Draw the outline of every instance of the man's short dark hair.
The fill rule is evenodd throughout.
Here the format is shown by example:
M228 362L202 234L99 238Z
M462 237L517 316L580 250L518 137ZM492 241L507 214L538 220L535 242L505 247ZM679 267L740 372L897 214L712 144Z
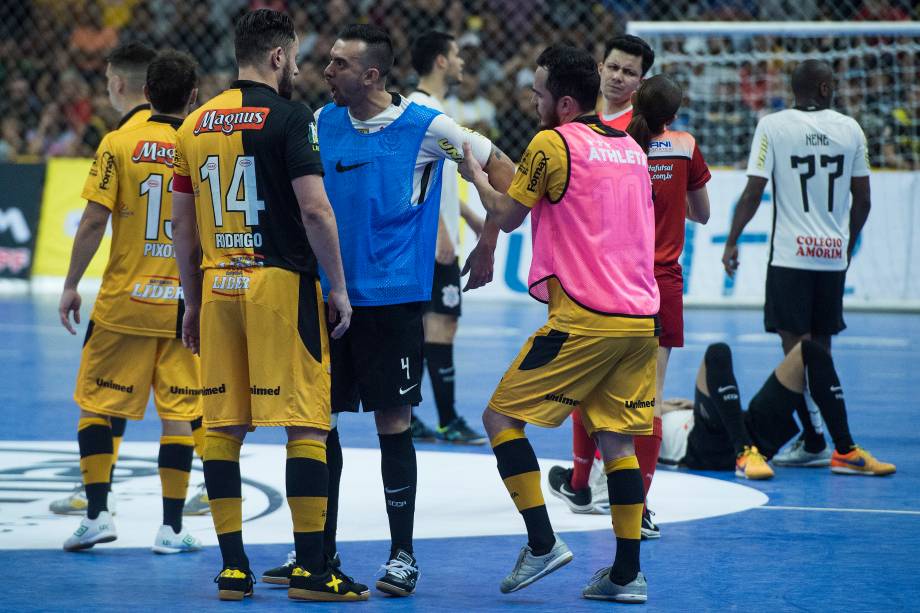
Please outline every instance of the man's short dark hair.
M150 63L147 69L146 83L151 106L158 112L170 114L181 114L184 110L192 90L198 85L197 63L189 54L171 49L160 52Z
M601 83L596 61L587 50L565 45L557 44L545 49L537 59L537 66L545 69L547 73L546 88L557 101L564 96L570 96L577 102L583 111L594 110Z
M425 76L431 73L438 56L442 55L446 57L450 51L451 42L455 40L455 36L439 31L431 30L424 33L415 40L412 46L411 53L412 66L420 76Z
M378 68L381 77L388 75L392 68L394 59L392 42L388 32L376 26L368 24L352 24L345 27L337 37L342 41L361 41L366 43L367 49L365 55L365 68Z
M293 43L296 37L293 21L290 16L285 13L269 9L259 9L245 14L237 21L235 29L235 54L238 66L251 66L259 63L267 52L279 47L286 48Z
M142 43L134 42L130 42L119 46L112 50L107 56L107 60L114 68L144 71L157 54L155 50Z
M627 54L641 57L642 71L643 77L654 64L655 54L652 48L642 39L633 35L625 34L613 38L606 44L604 55L605 62L611 51L615 49Z

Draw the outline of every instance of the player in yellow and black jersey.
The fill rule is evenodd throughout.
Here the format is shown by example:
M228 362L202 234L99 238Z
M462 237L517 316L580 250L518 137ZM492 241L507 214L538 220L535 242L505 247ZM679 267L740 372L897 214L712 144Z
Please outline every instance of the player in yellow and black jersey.
M131 42L117 47L108 56L106 69L107 89L112 107L123 115L116 129L133 127L143 124L150 116L150 105L144 94L147 67L156 55L155 51L144 44ZM86 512L87 502L82 482L80 483L69 496L51 502L49 509L58 514L72 514L81 516ZM126 419L119 417L109 417L113 439L113 469L117 459L118 451L126 426Z
M330 280L329 315L340 320L331 336L340 337L349 326L351 314L344 278L335 219L323 185L322 170L312 112L302 104L291 102L298 41L289 15L262 8L240 17L235 30L235 48L240 77L231 87L189 115L178 132L173 198L174 239L186 303L182 340L201 355L204 422L207 428L204 462L205 481L224 565L217 579L219 598L237 600L252 594L252 575L242 542L240 451L246 433L253 426L285 426L287 431L287 495L293 521L296 558L288 593L291 598L309 600L365 600L368 587L354 582L324 559L323 541L329 477L325 443L330 424L329 338L317 270L320 263Z
M112 132L103 139L82 194L88 201L75 241L59 312L62 324L73 334L70 313L78 324L81 299L76 286L97 249L110 216L113 234L110 256L87 331L74 398L81 409L78 433L83 479L89 506L78 530L63 545L68 552L115 540L116 534L107 505L113 450L110 417L142 419L152 387L157 410L163 423L159 463L163 494L164 520L152 549L160 554L199 550L201 542L182 528L182 510L191 468L193 442L190 421L199 417L201 391L197 359L182 347L178 335L183 299L171 242L170 188L177 128L197 94L197 67L192 57L171 50L158 55L147 68L146 91L152 106L152 116L142 124Z

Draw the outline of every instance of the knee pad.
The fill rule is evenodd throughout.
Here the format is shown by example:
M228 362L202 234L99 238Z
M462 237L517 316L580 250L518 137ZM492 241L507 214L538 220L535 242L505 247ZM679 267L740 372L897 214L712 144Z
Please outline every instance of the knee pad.
M732 356L730 347L725 343L714 343L707 348L704 359L707 369L719 369L717 370L731 369L732 365Z

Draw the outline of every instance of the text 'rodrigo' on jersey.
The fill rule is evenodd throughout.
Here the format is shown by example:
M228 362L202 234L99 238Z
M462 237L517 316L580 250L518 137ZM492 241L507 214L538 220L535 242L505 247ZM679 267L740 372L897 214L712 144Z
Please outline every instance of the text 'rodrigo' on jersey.
M195 196L197 219L203 253L202 268L271 266L314 275L317 271L316 259L305 233L296 196L291 183L293 179L310 174L323 175L312 111L302 104L284 98L268 85L250 81L236 81L226 90L188 116L179 131L176 155L176 180L184 189L189 182Z
M113 131L105 136L100 144L81 196L112 211L112 239L109 257L91 318L98 325L120 333L160 337L175 337L180 326L182 293L172 243L171 210L171 189L176 132L181 120L165 116L153 116L147 121Z
M747 170L748 175L773 180L774 230L771 239L770 265L809 270L839 271L847 268L847 248L849 240L850 188L852 178L868 176L870 172L864 133L854 119L830 109L816 110L788 109L762 117L755 132Z

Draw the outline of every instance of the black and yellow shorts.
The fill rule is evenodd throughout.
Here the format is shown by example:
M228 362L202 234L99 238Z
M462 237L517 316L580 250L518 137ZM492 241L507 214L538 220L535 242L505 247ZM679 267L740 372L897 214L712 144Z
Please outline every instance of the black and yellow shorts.
M198 358L182 345L181 340L174 338L140 336L111 331L90 321L83 347L74 400L84 410L103 415L138 420L143 419L152 388L158 415L163 419L190 421L201 416L199 372L200 366Z
M320 284L315 277L273 267L247 269L210 269L204 270L200 338L204 424L211 427L239 425L264 426L301 426L328 430L330 426L330 369L329 346Z
M651 434L655 399L658 337L613 337L576 335L559 331L545 325L531 336L505 374L489 403L489 408L501 414L532 424L545 427L557 427L575 410L580 410L587 432L607 431L630 435Z

